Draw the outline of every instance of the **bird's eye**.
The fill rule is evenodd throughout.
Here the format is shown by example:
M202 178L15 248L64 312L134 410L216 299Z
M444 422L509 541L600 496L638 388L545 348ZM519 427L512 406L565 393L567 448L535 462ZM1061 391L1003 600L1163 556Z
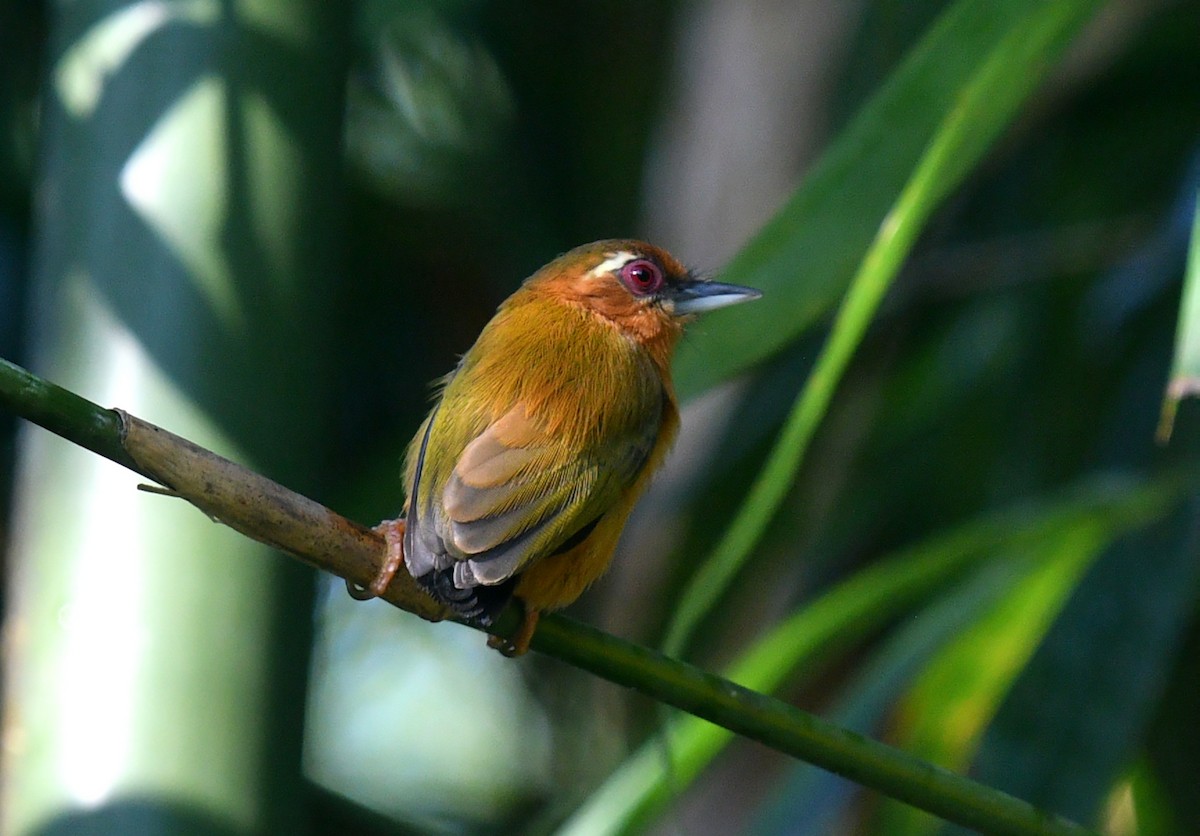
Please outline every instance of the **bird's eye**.
M653 262L646 259L638 259L627 263L621 268L620 275L623 282L634 295L643 296L652 294L661 289L664 282L664 277L661 268Z

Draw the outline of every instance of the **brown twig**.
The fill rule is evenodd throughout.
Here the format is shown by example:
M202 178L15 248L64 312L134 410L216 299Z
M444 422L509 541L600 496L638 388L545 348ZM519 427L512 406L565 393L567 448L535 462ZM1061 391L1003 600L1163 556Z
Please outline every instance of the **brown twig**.
M157 426L117 408L122 446L142 474L161 484L208 515L248 537L288 553L317 568L337 575L354 584L367 587L377 574L387 548L381 535L267 478ZM399 572L381 597L398 607L434 622L449 617L448 611L427 595L406 572Z

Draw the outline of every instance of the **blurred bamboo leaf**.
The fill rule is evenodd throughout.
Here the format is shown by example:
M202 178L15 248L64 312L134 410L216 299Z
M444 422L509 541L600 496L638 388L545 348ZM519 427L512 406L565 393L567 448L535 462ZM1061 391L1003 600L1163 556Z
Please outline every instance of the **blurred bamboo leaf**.
M1200 589L1200 563L1195 560L1200 507L1194 499L1178 506L1170 516L1151 527L1128 534L1107 551L1084 579L1023 672L988 729L973 771L980 779L1055 812L1093 823L1103 800L1131 756L1162 697ZM1104 693L1103 701L1089 698Z
M960 78L953 99L943 111L925 111L934 128L928 143L912 161L900 154L890 156L895 169L913 166L866 253L833 324L832 332L787 420L778 442L720 541L690 581L681 598L664 642L665 653L679 654L698 625L716 603L753 550L789 490L812 437L845 370L900 267L932 212L974 165L1081 25L1088 19L1097 4L1088 0L1029 8L1022 1L1008 4L1008 18L991 19L978 36L979 63ZM803 187L791 204L742 253L759 251L767 240L778 247L804 239L805 224L813 220L794 208L817 186ZM944 15L928 37L917 46L905 67L934 60L943 46L936 37L948 24L961 33L960 15L976 14L983 5L972 1L959 3ZM734 340L745 357L750 345L771 343L780 330L760 320L788 307L786 294L779 288L782 303L757 306L771 313L746 316L737 329L753 328ZM903 67L854 124L871 123L877 111L913 94ZM709 335L704 339L718 357L729 358L731 348ZM854 126L826 159L838 159L844 144L856 138ZM754 286L754 279L737 271L740 255L729 271L740 281ZM813 214L831 213L832 207L818 199L810 206ZM843 255L854 254L854 242L842 238ZM854 194L854 183L843 183L837 195Z
M762 289L770 301L730 316L713 315L704 325L704 338L682 345L674 367L680 394L690 396L771 355L826 316L843 292L862 254L877 236L921 159L929 154L940 131L968 118L960 109L973 106L974 125L956 124L953 148L947 146L929 185L926 212L958 185L1073 36L1101 4L1098 0L1071 0L1050 4L1027 0L988 2L961 0L948 9L816 165L791 200L725 268L722 278Z
M805 607L758 642L725 673L729 679L766 694L774 691L797 670L863 637L966 569L1022 546L1029 546L1083 526L1105 528L1113 532L1153 519L1179 490L1175 486L1101 482L1081 486L1071 493L972 521L865 569ZM562 834L589 834L627 832L646 819L675 792L689 783L732 738L730 734L708 723L687 717L670 722L664 732L671 761L668 767L662 741L653 738L627 759L563 826Z
M1144 759L1140 759L1131 769L1126 779L1133 806L1138 836L1172 836L1185 831L1173 814L1169 798L1158 781L1151 767Z
M1179 402L1183 398L1200 394L1200 190L1198 190L1193 210L1192 232L1176 335L1175 355L1157 433L1159 443L1166 443L1170 438Z
M483 42L449 19L442 4L405 4L378 0L365 6L360 15L359 37L363 44L359 64L348 85L346 140L348 159L368 186L396 200L436 207L456 203L472 193L479 163L493 152L512 121L515 107L511 90L491 52Z
M1200 799L1195 791L1196 777L1200 772L1200 734L1195 719L1200 713L1200 620L1193 612L1184 645L1177 654L1167 689L1160 700L1146 738L1146 768L1152 774L1156 798L1171 811L1171 817L1181 823L1178 832L1200 833Z
M1082 573L1103 548L1112 531L1102 517L1059 532L1037 547L1013 552L1009 556L1026 564L1028 572L987 614L942 651L923 672L897 710L896 744L956 771L965 771L987 726L1017 675L1034 651ZM938 826L937 820L911 807L885 800L878 812L880 832L899 835L933 832Z
M957 585L905 620L843 691L845 696L829 713L829 720L863 734L873 734L897 697L930 658L963 631L1017 582L1028 567L1017 561L989 560ZM856 786L850 781L807 764L797 764L787 774L758 815L754 831L758 834L786 833L792 836L819 836L836 830L837 824L857 795Z

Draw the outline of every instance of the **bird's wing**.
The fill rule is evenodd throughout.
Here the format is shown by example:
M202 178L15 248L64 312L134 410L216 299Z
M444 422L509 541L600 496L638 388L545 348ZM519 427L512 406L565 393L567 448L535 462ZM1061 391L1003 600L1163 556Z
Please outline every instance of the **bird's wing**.
M537 558L550 554L603 514L636 479L649 458L661 426L661 409L614 437L603 439L582 450L568 450L561 440L547 433L541 423L518 404L478 434L462 451L441 493L441 503L423 502L418 506L416 548L429 558L410 569L429 571L453 567L454 586L460 589L500 584Z

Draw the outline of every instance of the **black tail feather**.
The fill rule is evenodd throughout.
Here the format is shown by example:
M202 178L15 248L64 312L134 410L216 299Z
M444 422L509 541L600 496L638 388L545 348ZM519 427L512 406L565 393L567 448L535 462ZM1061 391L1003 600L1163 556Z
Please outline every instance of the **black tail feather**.
M512 578L493 586L476 586L465 589L456 588L453 579L453 566L439 571L429 572L416 580L434 598L448 607L458 616L483 627L490 626L512 597L517 578Z

